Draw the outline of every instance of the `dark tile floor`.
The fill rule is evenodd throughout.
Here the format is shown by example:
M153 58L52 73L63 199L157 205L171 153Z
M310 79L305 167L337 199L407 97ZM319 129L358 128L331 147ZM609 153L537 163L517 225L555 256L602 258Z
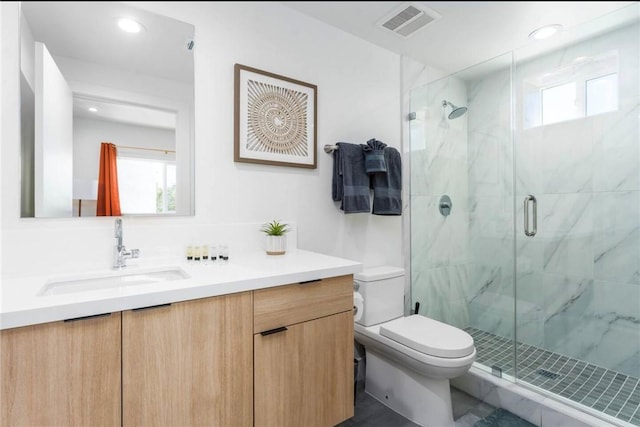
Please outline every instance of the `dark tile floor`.
M535 427L502 409L497 409L455 388L451 388L454 423L454 427L502 427ZM359 389L357 394L354 417L338 425L337 427L420 427L414 423L398 414Z

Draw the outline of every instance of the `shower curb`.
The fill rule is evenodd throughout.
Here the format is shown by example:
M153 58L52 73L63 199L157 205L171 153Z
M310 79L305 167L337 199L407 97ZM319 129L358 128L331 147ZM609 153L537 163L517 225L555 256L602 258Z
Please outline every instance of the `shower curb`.
M452 386L480 400L498 408L503 408L512 413L539 427L636 427L631 424L617 419L613 419L605 414L600 418L574 408L557 399L551 398L523 386L504 379L499 378L473 365L467 374L449 381Z

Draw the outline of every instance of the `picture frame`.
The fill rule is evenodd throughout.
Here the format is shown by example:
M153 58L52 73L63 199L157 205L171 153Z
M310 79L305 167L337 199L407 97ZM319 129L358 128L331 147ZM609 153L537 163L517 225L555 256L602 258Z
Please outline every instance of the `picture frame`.
M315 169L317 165L317 86L287 77L235 63L234 71L235 89L234 102L234 162L241 162Z

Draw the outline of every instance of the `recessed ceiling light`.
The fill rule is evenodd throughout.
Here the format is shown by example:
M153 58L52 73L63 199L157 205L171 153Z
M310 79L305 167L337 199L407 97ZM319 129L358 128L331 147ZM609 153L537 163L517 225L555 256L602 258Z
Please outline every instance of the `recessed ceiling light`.
M530 33L529 38L534 38L532 39L540 40L548 38L556 34L562 29L562 25L558 24L553 24L551 25L547 25L537 29Z
M92 112L96 112L98 111L97 108L93 107L89 107L91 108L88 108L88 111Z
M141 32L144 28L141 24L136 21L133 20L128 18L122 18L118 20L118 25L120 28L122 30L129 33L137 33Z

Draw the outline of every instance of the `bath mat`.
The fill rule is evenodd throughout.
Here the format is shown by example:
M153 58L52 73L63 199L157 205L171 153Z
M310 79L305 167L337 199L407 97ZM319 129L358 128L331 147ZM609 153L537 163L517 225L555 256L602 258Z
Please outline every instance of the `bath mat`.
M535 425L501 408L500 407L484 418L474 423L473 427L535 427Z

